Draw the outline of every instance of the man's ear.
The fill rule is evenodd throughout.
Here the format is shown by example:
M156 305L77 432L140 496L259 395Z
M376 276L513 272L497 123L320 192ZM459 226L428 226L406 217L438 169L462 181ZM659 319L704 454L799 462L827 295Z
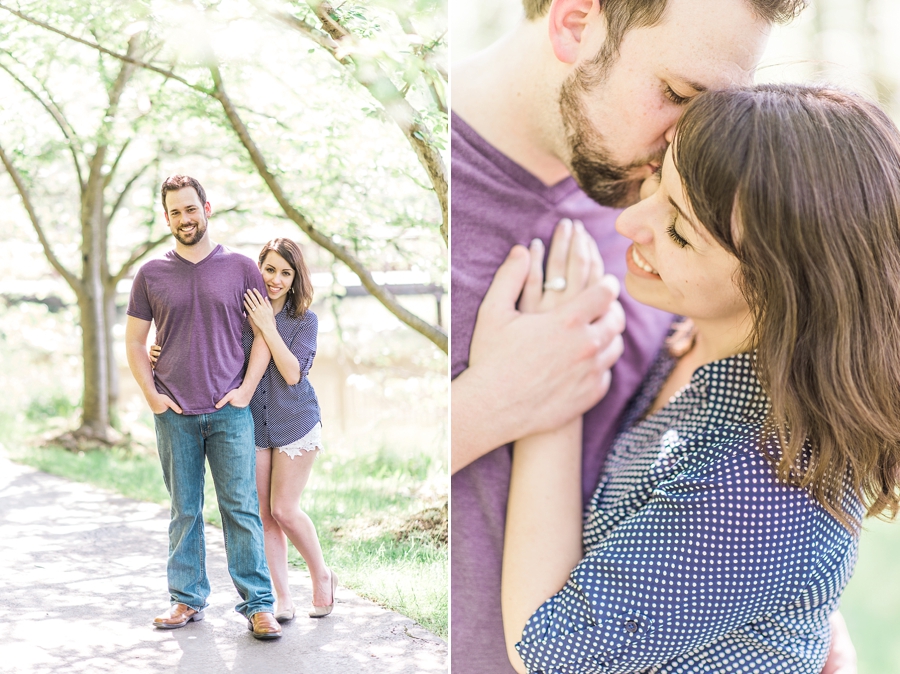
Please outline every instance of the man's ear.
M167 223L168 225L169 223L169 216L167 210L164 210L164 216Z
M554 54L561 62L571 64L577 62L584 30L590 21L596 19L599 14L600 4L599 0L553 0L548 14L549 22L549 35Z
M211 214L211 205L209 201L208 200L205 204L204 208L207 219Z

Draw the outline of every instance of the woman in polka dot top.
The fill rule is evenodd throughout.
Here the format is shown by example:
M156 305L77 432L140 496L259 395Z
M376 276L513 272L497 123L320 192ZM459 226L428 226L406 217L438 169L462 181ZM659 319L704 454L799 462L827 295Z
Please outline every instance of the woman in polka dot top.
M701 93L685 110L665 158L655 193L620 214L616 229L634 242L627 252L626 290L637 300L688 319L689 325L659 358L626 415L604 472L585 513L580 499L580 420L553 432L515 443L504 555L502 599L509 657L520 672L613 673L781 672L819 674L829 649L830 619L855 564L859 529L864 515L896 516L900 491L900 133L882 111L859 97L826 87L767 85L746 90ZM578 226L555 238L547 264L547 279L566 279L541 291L540 247L532 245L532 273L519 305L523 311L547 311L593 283L608 283L590 238ZM504 265L510 270L523 258L518 250Z
M276 238L266 244L259 255L259 265L267 291L265 299L256 290L246 291L245 302L248 318L242 334L245 355L248 359L256 328L257 338L264 338L272 354L272 359L258 386L250 404L254 421L257 451L257 482L261 517L264 529L266 554L276 597L275 617L281 622L291 620L295 613L287 575L287 540L291 541L304 559L310 572L313 590L310 617L323 617L332 611L337 577L325 563L314 524L298 504L317 455L322 449L321 424L318 400L307 376L316 353L318 321L316 316L309 308L313 298L313 286L300 247L290 239Z

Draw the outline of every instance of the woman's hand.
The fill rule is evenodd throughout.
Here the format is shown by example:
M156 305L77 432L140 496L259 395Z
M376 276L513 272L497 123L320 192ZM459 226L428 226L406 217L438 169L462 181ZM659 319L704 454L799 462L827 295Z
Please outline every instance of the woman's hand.
M530 258L530 269L517 307L524 313L543 313L570 302L586 288L603 284L610 288L614 295L618 295L619 284L617 279L610 275L604 275L604 266L595 240L589 235L580 221L564 219L558 223L553 235L547 260L546 283L543 271L543 244L540 239L533 240L529 248Z
M570 281L567 275L565 291L543 290L540 255L533 244L532 251L517 245L497 271L479 309L469 349L468 367L452 383L454 404L452 419L452 471L458 470L495 447L531 434L557 429L592 408L607 392L611 379L610 370L622 353L625 315L617 300L619 285L617 278L603 274L602 263L587 239L589 271L584 270L583 250L574 254ZM551 246L550 279L558 267L568 274L569 244L576 227L571 225L562 265L557 264L557 246ZM529 280L533 288L522 291Z
M161 351L161 346L154 344L149 348L149 359L151 363L151 368L155 368L159 358Z
M251 327L255 327L265 334L270 332L276 328L274 313L268 297L263 297L257 289L246 290L244 297L244 305L246 309L251 323Z

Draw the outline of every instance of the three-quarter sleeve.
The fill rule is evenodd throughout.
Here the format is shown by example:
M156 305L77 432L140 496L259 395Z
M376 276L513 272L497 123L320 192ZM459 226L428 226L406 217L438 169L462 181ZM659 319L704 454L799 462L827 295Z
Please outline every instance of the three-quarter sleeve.
M314 312L308 310L305 314L296 333L290 343L289 348L298 361L301 373L301 381L306 378L311 368L316 354L317 344L318 320Z
M756 448L756 437L721 439L702 453L702 458L684 457L685 468L654 486L651 496L637 496L635 509L599 543L594 546L572 572L566 586L538 609L527 623L518 650L530 672L626 673L669 662L798 600L810 582L817 553L828 542L819 540L822 512L805 490L778 484L769 465ZM604 517L595 511L587 517Z

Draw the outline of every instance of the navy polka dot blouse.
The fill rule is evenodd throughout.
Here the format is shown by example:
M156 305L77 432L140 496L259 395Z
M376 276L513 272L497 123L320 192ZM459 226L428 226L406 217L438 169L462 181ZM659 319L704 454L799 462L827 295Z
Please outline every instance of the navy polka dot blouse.
M320 421L319 404L314 390L307 377L316 353L318 321L316 315L308 309L302 318L290 318L287 311L289 302L275 317L277 330L292 354L297 357L301 373L301 379L295 386L288 385L272 358L252 398L250 406L255 428L255 443L257 447L270 448L285 446L302 438ZM245 319L242 328L242 340L246 363L248 359L253 340L249 319Z
M674 364L670 356L661 355L631 406L604 473L584 517L584 558L573 571L565 587L541 606L529 620L517 648L530 672L600 674L635 672L660 674L716 672L820 674L830 646L829 618L856 562L857 540L802 489L781 485L759 449L760 432L769 404L752 369L752 354L742 354L699 367L688 385L652 416L642 419ZM859 500L849 499L852 516L862 516Z

